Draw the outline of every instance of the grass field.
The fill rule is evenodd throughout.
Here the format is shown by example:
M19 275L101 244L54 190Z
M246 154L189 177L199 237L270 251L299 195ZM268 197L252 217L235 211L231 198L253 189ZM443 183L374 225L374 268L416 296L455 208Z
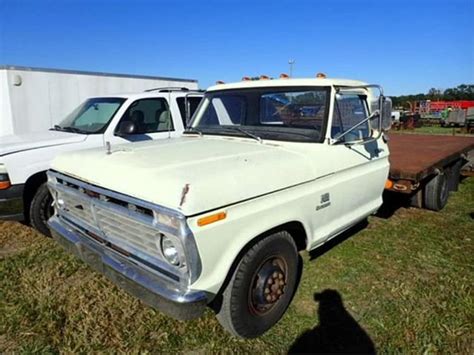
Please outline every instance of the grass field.
M401 131L393 130L389 132L392 133L415 134L424 134L447 135L453 135L460 136L473 136L473 134L467 134L466 131L458 127L451 127L431 126L424 126L410 130L406 129L407 130L399 130Z
M229 352L286 352L290 349L314 351L330 349L315 343L337 341L339 349L352 349L356 342L364 342L381 352L438 353L474 353L474 325L473 268L474 243L474 178L461 183L460 191L452 195L446 208L440 213L401 207L389 217L370 217L367 225L362 225L311 255L303 254L304 264L300 287L289 309L281 321L261 338L250 340L235 339L224 332L210 311L202 318L188 322L175 321L141 304L73 257L68 255L51 240L18 223L0 222L0 266L1 300L0 351L85 352L107 350L133 352ZM354 333L365 335L354 341Z

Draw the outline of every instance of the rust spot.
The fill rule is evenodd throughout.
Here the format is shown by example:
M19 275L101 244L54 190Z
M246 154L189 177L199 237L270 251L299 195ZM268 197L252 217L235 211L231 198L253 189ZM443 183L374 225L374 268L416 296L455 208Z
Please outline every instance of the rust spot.
M180 203L180 207L182 207L186 200L186 196L188 193L190 188L188 187L190 186L189 184L185 184L182 191Z

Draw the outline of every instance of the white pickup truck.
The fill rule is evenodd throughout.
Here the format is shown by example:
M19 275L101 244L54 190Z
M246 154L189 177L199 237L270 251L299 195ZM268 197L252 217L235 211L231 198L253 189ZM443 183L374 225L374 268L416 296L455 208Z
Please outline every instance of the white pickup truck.
M98 149L64 154L55 159L48 177L48 185L53 195L55 214L49 221L53 237L69 251L77 255L126 290L153 307L179 319L198 317L209 304L224 328L238 337L257 337L272 327L284 314L297 288L299 251L314 249L376 211L382 203L382 194L389 170L389 153L383 131L391 125L391 101L383 96L380 87L351 80L317 78L248 81L217 85L209 88L188 129L181 138L111 148L110 152Z
M183 88L160 88L139 93L97 97L89 98L59 124L50 130L44 132L0 137L0 219L27 220L38 230L48 236L49 230L46 223L52 212L52 200L46 185L46 173L54 157L59 153L69 151L109 145L111 147L130 142L168 138L181 135L186 125L186 120L197 107L204 93Z

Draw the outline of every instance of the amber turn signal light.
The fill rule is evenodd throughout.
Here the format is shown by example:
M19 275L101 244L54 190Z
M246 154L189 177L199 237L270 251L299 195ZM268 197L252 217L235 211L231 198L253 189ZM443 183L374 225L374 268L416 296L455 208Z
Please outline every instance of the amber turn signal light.
M222 220L226 218L226 212L220 212L215 214L200 218L197 222L198 226L203 226Z
M9 188L11 185L10 181L6 180L8 181L0 181L0 190L4 190Z
M387 179L385 183L385 189L390 189L392 188L394 184L393 181L392 181L389 179Z

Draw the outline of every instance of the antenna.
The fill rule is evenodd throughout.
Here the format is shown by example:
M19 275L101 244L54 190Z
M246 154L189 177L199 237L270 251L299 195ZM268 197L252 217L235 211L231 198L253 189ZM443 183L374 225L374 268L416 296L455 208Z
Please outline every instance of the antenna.
M289 68L289 77L291 78L293 75L293 66L295 63L295 59L290 59L288 60Z

